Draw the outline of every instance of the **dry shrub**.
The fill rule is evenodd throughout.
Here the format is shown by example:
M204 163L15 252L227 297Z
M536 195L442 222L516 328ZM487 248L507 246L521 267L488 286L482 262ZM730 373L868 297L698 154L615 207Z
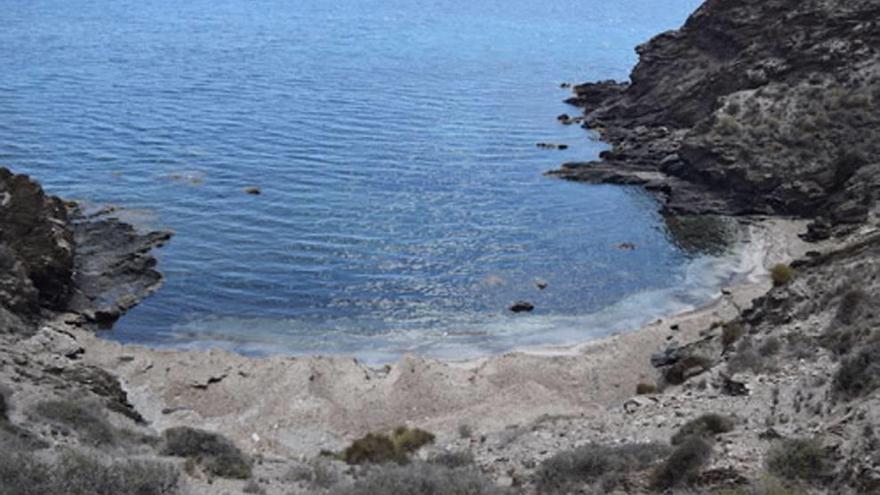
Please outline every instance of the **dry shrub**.
M183 457L190 459L198 463L206 472L221 477L243 479L250 478L252 471L252 462L232 441L216 433L187 427L176 427L167 429L163 433L163 445L161 451L163 455Z
M707 463L712 452L712 445L705 440L697 436L689 436L676 448L665 462L656 468L652 475L651 483L652 487L658 490L666 490L692 483L698 476L703 466Z
M734 421L729 417L714 413L708 413L686 423L679 430L671 439L672 445L679 445L687 438L691 436L697 436L703 438L711 437L715 435L732 431L734 427Z
M456 468L452 469L439 465L419 462L406 465L391 464L371 467L366 476L357 480L352 486L340 487L330 493L337 495L493 495L499 495L505 492L477 470L472 468Z
M853 356L843 360L834 377L833 389L836 396L846 400L850 400L867 395L880 387L880 342L873 342L864 347Z
M16 453L0 450L0 492L4 495L37 495L58 494L81 495L173 495L179 493L179 472L171 463L141 460L127 460L105 463L91 456L73 451L63 452L56 462L50 463L39 459L31 454Z
M117 442L116 431L107 418L102 409L94 404L87 404L70 400L52 400L38 403L34 408L35 413L45 419L56 424L70 429L77 433L83 441L96 445L111 445Z
M644 470L669 453L669 447L654 443L640 444L636 443L611 446L591 443L566 451L558 453L543 462L535 472L535 482L539 493L567 493L573 491L586 484L598 484L608 491L613 490L628 473Z
M820 442L814 439L786 439L778 442L771 447L766 458L766 467L769 472L782 478L790 480L819 481L828 476L831 470L830 460L828 454L822 446Z

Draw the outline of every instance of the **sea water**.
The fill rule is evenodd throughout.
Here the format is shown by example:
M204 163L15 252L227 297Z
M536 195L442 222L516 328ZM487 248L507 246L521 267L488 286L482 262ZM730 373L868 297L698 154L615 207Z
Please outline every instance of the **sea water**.
M166 285L123 318L107 337L126 342L179 347L218 346L251 353L349 353L377 363L410 351L449 358L500 352L516 347L588 340L706 302L746 266L737 252L714 256L682 251L670 236L652 198L635 188L570 183L541 175L567 161L590 160L606 147L583 129L558 123L555 116L580 111L561 103L570 93L560 83L625 78L636 61L634 47L659 32L679 26L700 0L479 0L304 0L82 1L3 2L0 21L0 164L37 177L50 192L94 204L118 204L137 225L173 229L177 236L158 254ZM506 308L519 299L535 304L533 313L513 314ZM539 149L536 142L568 144L567 150ZM635 250L618 249L620 243L634 243Z

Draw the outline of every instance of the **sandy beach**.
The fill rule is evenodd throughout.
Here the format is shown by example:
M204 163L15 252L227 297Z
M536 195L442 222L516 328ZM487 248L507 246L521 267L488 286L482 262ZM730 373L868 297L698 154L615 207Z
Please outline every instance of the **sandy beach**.
M524 349L499 355L459 361L444 361L409 355L383 368L371 368L350 357L248 357L220 350L200 351L159 350L115 343L58 322L55 327L73 335L85 351L82 359L118 375L133 405L156 430L183 425L210 429L228 436L251 452L269 456L312 456L323 450L337 450L364 433L408 424L431 430L441 439L455 439L461 426L480 432L497 431L544 417L565 416L600 416L619 407L634 394L637 383L654 383L656 375L649 358L672 342L687 344L713 325L734 318L755 298L765 293L771 285L764 268L802 256L808 247L796 236L804 230L805 222L776 219L751 219L748 228L751 247L744 256L756 256L753 269L706 307L660 319L644 327L605 338L569 346Z

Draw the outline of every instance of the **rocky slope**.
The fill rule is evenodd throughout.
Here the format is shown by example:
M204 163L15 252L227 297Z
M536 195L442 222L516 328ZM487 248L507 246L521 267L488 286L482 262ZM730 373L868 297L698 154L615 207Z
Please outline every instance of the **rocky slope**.
M819 493L880 493L880 461L876 437L880 359L874 311L880 292L877 282L880 239L877 234L880 112L880 2L859 0L709 0L679 30L661 34L637 49L640 59L627 84L608 81L576 86L570 103L584 108L583 123L612 145L596 162L569 163L550 174L576 181L642 185L659 197L668 218L710 214L746 215L751 214L792 215L812 221L803 238L814 241L836 237L837 241L792 264L794 271L780 269L778 285L738 318L704 330L691 344L656 355L662 381L671 375L681 382L681 370L701 376L698 387L688 379L633 410L637 420L666 422L670 413L679 414L682 399L699 409L721 411L742 421L739 426L722 438L711 465L755 480L773 466L771 440L799 438L815 442L815 454L788 484Z

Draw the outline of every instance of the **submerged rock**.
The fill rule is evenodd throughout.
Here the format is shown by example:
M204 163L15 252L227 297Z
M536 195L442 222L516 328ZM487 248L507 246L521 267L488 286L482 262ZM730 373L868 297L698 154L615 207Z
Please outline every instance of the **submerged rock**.
M540 142L535 145L539 148L545 149L549 149L564 150L568 148L568 145L564 144L546 143L544 142Z
M509 307L509 310L515 313L526 312L530 312L534 310L534 305L529 302L525 301L517 301Z

